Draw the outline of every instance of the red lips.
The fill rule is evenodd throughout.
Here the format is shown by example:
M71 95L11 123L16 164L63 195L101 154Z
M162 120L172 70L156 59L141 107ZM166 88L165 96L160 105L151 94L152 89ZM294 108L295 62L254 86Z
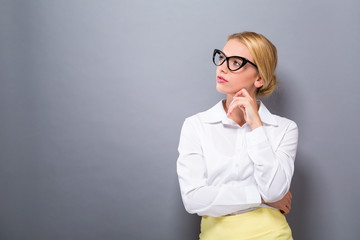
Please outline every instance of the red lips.
M228 81L226 80L222 77L221 76L217 76L217 82L220 83L224 83Z

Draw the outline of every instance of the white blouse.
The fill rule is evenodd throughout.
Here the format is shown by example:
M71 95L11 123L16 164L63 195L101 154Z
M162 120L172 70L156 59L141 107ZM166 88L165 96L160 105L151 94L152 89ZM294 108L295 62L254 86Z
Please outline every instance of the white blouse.
M255 208L269 206L261 203L261 195L265 202L274 202L282 199L289 189L294 170L294 162L297 148L298 136L298 129L296 123L290 120L270 113L264 104L260 101L259 114L264 125L253 130L246 122L242 127L227 117L221 101L209 110L197 114L185 119L181 132L180 140L178 149L179 155L177 162L177 170L182 198L185 208L190 213L196 213L201 216L206 215L217 217L233 213L237 214L251 210Z

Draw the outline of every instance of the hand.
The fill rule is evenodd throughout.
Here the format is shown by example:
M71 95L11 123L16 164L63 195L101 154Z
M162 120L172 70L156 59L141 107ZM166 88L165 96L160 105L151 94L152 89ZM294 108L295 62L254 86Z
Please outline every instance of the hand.
M248 123L253 130L258 127L262 126L262 122L258 113L258 109L256 101L256 99L253 99L247 91L246 89L242 89L234 95L233 99L228 108L227 116L229 117L232 113L235 108L240 108L242 111L244 116L244 120Z
M282 214L288 214L290 212L291 208L291 203L292 195L289 191L282 199L276 202L272 202L272 203L261 201L265 204L280 210Z

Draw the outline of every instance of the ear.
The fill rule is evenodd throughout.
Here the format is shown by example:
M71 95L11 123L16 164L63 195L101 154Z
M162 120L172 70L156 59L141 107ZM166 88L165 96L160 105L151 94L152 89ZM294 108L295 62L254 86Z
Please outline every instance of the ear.
M262 79L259 75L254 83L254 86L257 88L259 88L263 86L264 84Z

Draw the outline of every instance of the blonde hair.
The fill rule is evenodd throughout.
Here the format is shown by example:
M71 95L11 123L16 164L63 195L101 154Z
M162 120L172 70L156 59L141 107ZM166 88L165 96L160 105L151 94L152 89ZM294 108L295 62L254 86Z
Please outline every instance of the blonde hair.
M250 52L254 59L254 63L257 65L259 74L263 82L263 86L259 88L258 87L257 96L268 96L273 92L276 87L277 81L275 71L277 64L277 50L275 46L264 36L258 33L244 31L246 32L236 33L229 35L227 41L234 39L238 40L248 48Z

